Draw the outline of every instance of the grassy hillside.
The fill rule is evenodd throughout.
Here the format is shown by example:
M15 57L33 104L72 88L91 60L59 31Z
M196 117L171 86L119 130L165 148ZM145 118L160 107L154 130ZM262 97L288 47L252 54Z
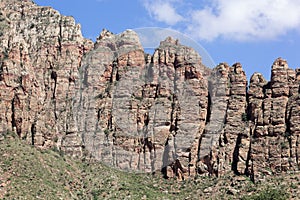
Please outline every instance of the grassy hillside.
M238 177L230 175L219 178L211 177L198 177L197 179L182 181L172 179L166 180L161 178L160 174L153 175L147 174L137 174L122 172L108 167L99 163L89 163L78 160L74 160L56 151L50 150L39 150L26 144L11 133L0 138L0 199L109 199L242 199L277 199L300 198L299 194L300 188L300 174L292 174L275 177L267 179L266 182L254 185L247 177Z

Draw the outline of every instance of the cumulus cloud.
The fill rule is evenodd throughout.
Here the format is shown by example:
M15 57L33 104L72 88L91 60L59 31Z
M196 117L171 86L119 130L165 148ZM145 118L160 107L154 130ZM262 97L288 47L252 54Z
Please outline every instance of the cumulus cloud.
M201 9L191 9L184 16L180 16L174 6L171 6L175 3L171 0L165 0L166 4L171 8L173 16L179 16L178 20L174 20L168 25L174 25L185 18L186 22L185 26L183 29L193 36L199 39L211 41L219 37L227 39L238 40L249 40L260 39L264 40L275 39L289 31L295 30L299 30L300 24L300 0L262 0L258 1L248 0L211 0L213 1L202 0L203 5ZM165 14L157 17L154 6L152 8L147 10L154 15L156 20L166 22ZM161 1L159 0L155 0L153 5L155 5Z
M168 25L174 25L177 23L182 21L183 19L183 17L179 14L177 12L175 8L175 7L171 4L175 2L171 0L167 1L159 0L150 1L152 0L144 0L143 3L146 9L153 18L158 21L166 23Z

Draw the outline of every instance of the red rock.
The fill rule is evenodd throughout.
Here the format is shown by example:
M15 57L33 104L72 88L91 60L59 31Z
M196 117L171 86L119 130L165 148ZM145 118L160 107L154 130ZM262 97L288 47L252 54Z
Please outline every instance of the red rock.
M213 69L206 68L202 63L201 58L195 50L180 44L179 40L169 37L162 41L152 56L145 53L137 35L134 31L128 30L116 35L104 29L95 43L82 37L80 28L71 17L62 16L50 7L40 7L29 1L10 0L0 2L1 11L6 17L1 21L4 34L0 36L0 133L12 130L29 143L42 148L50 148L55 146L71 156L82 157L84 149L96 159L121 169L147 172L162 170L165 176L193 176L198 173L221 175L231 171L235 173L248 175L255 181L265 175L292 170L299 170L300 134L300 108L299 91L300 71L288 68L288 62L279 57L273 64L270 83L259 72L252 75L248 89L246 76L239 62L231 67L223 62ZM19 9L21 4L26 17L22 16Z

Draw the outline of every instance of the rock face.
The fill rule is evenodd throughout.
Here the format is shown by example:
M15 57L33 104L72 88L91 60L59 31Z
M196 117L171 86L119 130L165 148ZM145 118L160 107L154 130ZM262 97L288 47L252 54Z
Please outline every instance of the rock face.
M221 176L229 172L248 175L255 181L261 179L264 175L299 170L300 138L300 99L299 95L300 69L294 70L289 68L286 61L280 58L275 61L272 67L271 82L267 82L261 74L256 73L251 77L249 86L241 64L237 63L231 66L223 62L213 69L208 69L202 64L200 56L191 48L181 45L177 39L166 38L155 51L153 55L146 54L143 49L135 32L128 30L117 36L104 29L95 43L83 38L80 31L80 26L76 25L73 18L64 16L49 7L38 7L31 1L1 1L0 26L0 133L13 131L30 144L43 148L55 148L77 157L90 156L109 165L125 170L148 172L161 171L165 177L174 176L189 177L198 174L207 174Z
M160 44L153 56L145 54L139 42L138 36L132 31L126 31L119 35L112 35L104 30L96 42L95 48L88 53L82 64L82 74L83 80L79 94L75 98L78 120L78 132L82 133L85 147L97 159L114 166L124 169L151 172L162 169L167 177L167 168L178 160L183 171L188 171L188 167L192 160L196 163L198 141L205 125L207 111L208 89L207 82L203 77L201 72L208 73L208 69L201 64L201 58L193 49L182 46L178 41L168 38ZM194 169L189 172L194 173Z
M70 17L61 16L58 12L48 7L39 7L35 5L30 1L19 1L1 1L1 41L0 94L0 132L11 130L15 131L22 138L34 145L41 147L49 148L57 143L61 143L63 149L71 148L73 153L80 155L81 141L72 130L70 126L70 120L72 97L77 89L76 81L79 77L79 69L83 55L93 47L93 43L83 38L81 34L80 26L75 24L74 19Z
M280 58L273 63L272 70L271 81L267 82L262 76L261 74L256 73L251 77L249 89L249 98L248 115L251 121L250 130L251 128L251 137L250 159L248 171L255 176L259 176L259 172L266 173L275 173L290 170L299 170L299 121L300 117L299 112L299 70L295 71L289 68L286 61Z

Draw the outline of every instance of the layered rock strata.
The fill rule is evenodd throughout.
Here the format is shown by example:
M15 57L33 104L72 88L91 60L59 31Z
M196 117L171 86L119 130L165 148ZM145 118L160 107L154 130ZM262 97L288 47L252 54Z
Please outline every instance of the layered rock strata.
M193 49L180 45L175 39L168 38L160 44L153 56L145 54L139 42L138 36L132 31L126 31L118 36L103 32L95 45L95 49L89 52L82 64L83 80L82 87L75 101L78 106L77 114L79 123L78 130L83 136L85 147L96 158L117 167L124 169L151 172L162 169L166 175L168 166L173 165L175 160L181 160L182 171L192 173L196 170L188 170L189 163L197 160L198 141L203 131L206 122L208 91L207 80L203 77L201 72L206 74L210 71L201 64L201 58Z
M79 70L82 58L86 52L93 48L93 43L83 38L81 34L80 26L75 24L74 18L61 16L58 12L49 7L39 7L35 5L30 1L1 1L1 27L2 29L0 41L1 45L0 90L0 132L8 131L14 131L22 138L32 144L40 147L49 148L57 144L66 151L70 148L73 154L81 155L81 138L76 136L72 129L69 117L72 112L72 98L77 90L76 80L79 78Z
M79 25L75 24L74 19L61 15L50 7L38 7L32 1L0 1L0 43L0 133L13 131L30 144L43 148L56 148L70 155L81 157L90 156L109 165L125 170L148 172L162 171L165 177L176 176L191 177L197 174L222 175L230 172L248 175L255 181L261 179L266 175L299 170L300 135L300 104L299 93L300 71L289 68L286 61L280 58L273 63L271 81L267 81L261 74L255 73L250 79L249 86L241 64L237 63L231 66L223 62L213 69L208 69L202 64L200 56L191 48L181 45L177 39L166 38L155 51L153 55L146 54L141 45L137 34L130 30L116 35L104 29L95 43L82 37Z
M251 77L248 95L249 95L248 115L251 122L249 126L251 130L251 146L249 154L250 159L248 171L252 174L269 174L292 170L299 170L299 122L300 118L299 111L299 69L294 70L289 68L286 61L280 58L273 63L272 70L271 81L267 82L261 74L256 73Z

